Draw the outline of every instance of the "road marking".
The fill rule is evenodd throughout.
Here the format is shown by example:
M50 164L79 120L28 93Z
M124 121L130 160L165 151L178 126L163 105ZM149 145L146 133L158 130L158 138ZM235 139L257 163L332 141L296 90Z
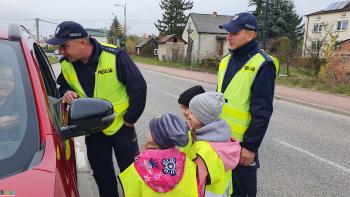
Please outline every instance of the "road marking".
M154 86L147 85L147 87L155 90L158 91L162 92L162 93L172 97L176 99L178 99L178 96L175 95L168 92L162 90L158 88L152 87Z
M295 146L288 143L284 141L274 138L272 139L274 140L281 144L298 151L307 155L319 161L323 162L341 170L345 172L350 174L350 169L338 164L334 162L323 158L307 151Z

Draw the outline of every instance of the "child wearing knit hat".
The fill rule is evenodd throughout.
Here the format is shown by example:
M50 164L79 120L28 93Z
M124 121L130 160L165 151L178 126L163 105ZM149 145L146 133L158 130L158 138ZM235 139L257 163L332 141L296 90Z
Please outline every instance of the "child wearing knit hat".
M231 188L232 184L231 179L231 171L238 165L240 154L240 147L239 142L234 142L231 138L231 130L228 124L223 120L219 118L225 101L223 94L216 92L207 92L196 96L190 101L189 106L190 113L189 116L189 121L195 139L190 152L189 156L198 166L199 183L201 188L205 188L205 196L228 196L232 193Z
M189 104L192 99L193 98L198 95L204 93L205 91L203 87L199 85L189 88L182 93L181 93L178 99L178 102L180 106L181 112L185 118L187 123L188 129L188 139L189 137L188 143L187 145L183 147L179 147L179 150L187 154L189 154L193 142L192 137L191 128L189 122L189 115L190 113L189 108Z
M205 93L205 91L203 87L199 85L195 86L194 86L186 90L182 93L180 95L178 99L178 102L180 106L181 112L185 117L187 121L188 120L189 112L189 104L193 97L194 97L200 94Z
M149 129L147 143L144 150L136 157L135 162L119 175L118 177L123 189L124 196L128 197L141 196L194 196L192 197L198 196L198 189L196 165L193 161L186 157L185 153L180 152L175 146L185 146L188 142L187 128L185 122L179 117L173 114L163 114L165 115L151 119L149 125Z

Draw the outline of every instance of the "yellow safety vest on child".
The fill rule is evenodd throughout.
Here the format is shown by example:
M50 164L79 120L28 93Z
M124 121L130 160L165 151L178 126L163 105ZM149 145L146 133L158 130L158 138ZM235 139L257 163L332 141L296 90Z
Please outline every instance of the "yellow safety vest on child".
M167 183L164 183L157 185L156 181L161 180L160 176L164 176L164 172L169 174L170 169L166 167L174 168L178 165L180 165L179 160L174 160L174 158L163 159L161 163L157 162L156 157L162 153L156 150L150 150L154 152L154 157L148 155L148 159L138 157L136 162L131 165L124 171L118 176L120 182L122 186L125 197L186 197L198 197L197 181L196 177L197 169L195 163L186 157L184 153L180 153L177 149L173 149L173 154L181 154L181 158L182 157L186 159L183 159L184 163L184 167L182 168L179 167L176 173L181 173L181 179L175 181L171 178L176 176L175 173L167 176L169 178L165 178ZM165 187L158 186L171 182L172 180L174 187L165 192ZM142 169L146 169L146 173L142 173ZM161 173L158 168L163 168ZM158 171L152 171L156 167ZM183 172L178 171L181 169ZM168 151L166 150L160 150L163 151ZM175 161L179 163L173 162Z
M210 184L206 186L206 192L210 192L214 194L220 195L224 195L225 193L232 194L232 171L230 170L226 171L223 161L220 157L211 146L208 142L204 141L195 141L192 147L190 155L190 159L195 160L199 155L203 160L207 168L208 174L210 178Z

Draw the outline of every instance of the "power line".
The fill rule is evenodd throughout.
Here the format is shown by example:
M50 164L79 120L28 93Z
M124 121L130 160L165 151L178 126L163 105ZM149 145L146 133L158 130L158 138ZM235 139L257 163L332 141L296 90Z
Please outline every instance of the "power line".
M45 22L51 24L58 25L58 23L53 22L45 20L39 18L39 21Z
M18 18L4 17L0 17L0 19L5 20L20 20L27 21L34 20L34 18L29 19L31 18Z

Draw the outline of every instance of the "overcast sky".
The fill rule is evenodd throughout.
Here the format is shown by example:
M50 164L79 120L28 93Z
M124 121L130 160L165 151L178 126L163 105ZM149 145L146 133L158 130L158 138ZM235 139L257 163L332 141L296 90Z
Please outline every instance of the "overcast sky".
M154 25L158 18L161 18L162 11L159 6L160 0L80 0L59 0L54 1L42 0L0 0L0 27L5 26L10 22L16 22L25 25L30 31L35 32L35 24L33 18L38 18L58 23L67 20L72 20L80 23L86 28L98 28L109 27L115 14L123 25L124 19L123 12L123 8L114 6L114 4L127 4L127 24L128 34L136 34L141 35L145 33L150 34L159 34ZM240 12L247 11L248 0L194 0L194 4L193 8L190 12L209 14L215 11L223 15L233 15ZM337 2L337 0L294 0L298 14L303 15L326 8L330 3ZM56 25L40 22L40 34L47 36L55 31Z

